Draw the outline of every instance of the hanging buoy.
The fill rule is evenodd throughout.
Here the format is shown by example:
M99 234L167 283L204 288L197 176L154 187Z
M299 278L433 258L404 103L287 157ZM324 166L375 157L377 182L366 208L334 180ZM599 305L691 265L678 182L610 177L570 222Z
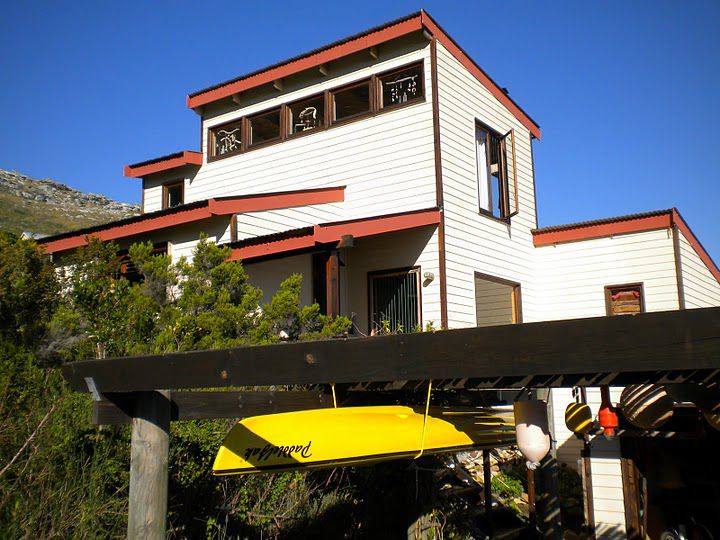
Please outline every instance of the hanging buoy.
M587 404L575 402L571 402L567 407L565 411L565 423L567 428L574 433L580 435L584 435L590 432L594 426L593 418L591 409Z
M547 412L547 402L534 400L532 401L514 401L514 411L517 442L520 450L527 460L526 464L529 469L534 470L550 450L550 441Z
M657 428L669 420L673 415L673 401L663 386L648 384L635 384L626 387L622 392L619 405L622 413L629 422L638 428L649 431Z
M603 433L606 438L610 439L614 437L616 433L616 430L619 425L618 417L616 412L610 401L609 387L605 386L600 386L601 396L601 406L598 415L598 420L600 425L603 429Z

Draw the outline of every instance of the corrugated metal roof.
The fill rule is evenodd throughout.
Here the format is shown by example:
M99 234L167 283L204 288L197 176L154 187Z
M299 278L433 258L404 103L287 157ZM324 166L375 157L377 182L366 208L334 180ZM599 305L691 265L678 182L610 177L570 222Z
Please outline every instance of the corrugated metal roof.
M342 39L301 54L262 68L191 93L187 95L191 98L222 87L279 67L314 55L341 45L348 42L361 38L367 35L401 23L421 15L421 10L408 15L383 24L366 30L357 34Z
M633 220L672 214L672 209L660 210L614 217L585 221L567 224L550 226L532 230L532 234L539 234L586 227Z

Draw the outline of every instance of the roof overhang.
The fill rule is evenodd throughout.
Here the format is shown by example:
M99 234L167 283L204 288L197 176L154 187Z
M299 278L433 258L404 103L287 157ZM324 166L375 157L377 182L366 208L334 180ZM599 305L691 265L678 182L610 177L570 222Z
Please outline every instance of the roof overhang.
M536 247L546 246L563 243L588 240L618 235L677 227L682 233L711 273L720 283L720 270L675 207L667 210L663 210L641 214L637 214L537 229L532 231L533 242Z
M301 250L306 250L322 245L335 244L347 235L357 238L402 231L427 226L439 224L441 218L440 211L436 208L424 210L371 217L353 220L327 223L281 233L247 239L231 244L232 250L230 260L241 260L246 261L263 257L285 255Z
M179 152L138 163L124 166L124 176L132 178L141 178L156 173L168 171L186 166L196 166L198 167L202 165L203 157L201 152L187 151L188 150Z
M87 245L90 237L94 237L104 241L114 240L195 222L218 216L226 216L239 213L254 212L344 201L344 186L325 188L209 199L165 210L149 213L102 225L44 238L38 241L39 246L47 253L59 252Z
M283 78L309 69L318 68L324 64L371 48L412 33L422 31L440 43L527 128L535 138L540 139L541 135L540 127L465 52L424 10L399 19L274 65L187 95L187 107L194 109L221 100L262 85L271 84Z

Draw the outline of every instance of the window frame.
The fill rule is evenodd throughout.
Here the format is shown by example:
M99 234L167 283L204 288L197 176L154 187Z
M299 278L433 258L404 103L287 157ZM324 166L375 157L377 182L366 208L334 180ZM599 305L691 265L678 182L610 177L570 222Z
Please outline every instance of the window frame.
M175 180L168 182L162 184L162 203L161 207L163 211L164 210L174 208L181 206L185 204L185 182L183 178L179 180ZM169 204L169 190L180 185L181 191L181 200L180 204L171 207Z
M606 312L606 316L620 316L637 315L635 314L626 314L612 313L612 291L619 289L630 289L635 288L639 289L640 295L640 309L639 313L646 313L645 301L644 282L636 282L634 283L628 283L616 285L608 285L604 287L604 292Z
M279 106L271 107L243 117L243 122L244 130L241 132L242 136L242 144L246 151L278 143L284 139L286 122L285 115L286 117L285 104ZM279 121L278 135L279 136L256 143L252 143L251 139L252 129L251 123L253 118L261 117L270 113L278 109Z
M395 110L418 103L424 102L426 98L424 61L421 61L409 64L380 73L374 75L375 80L377 101L376 106L378 112L390 111ZM420 95L403 103L394 104L383 106L381 102L382 98L382 78L404 71L411 69L417 67L420 72L421 90Z
M513 320L512 324L519 324L523 322L522 298L521 287L520 283L476 271L473 274L473 280L474 294L476 294L476 279L479 279L507 286L512 288L511 293L511 297L513 304ZM477 305L476 307L476 318L477 316Z
M427 102L427 87L425 79L425 59L420 59L407 64L370 75L349 83L317 92L305 97L298 98L290 102L280 104L280 137L254 144L250 144L249 138L250 132L249 119L279 107L275 106L216 125L205 128L202 122L201 126L206 132L206 159L208 163L235 156L260 148L269 146L317 132L321 132L334 127L376 116L376 115ZM403 103L390 105L385 107L380 107L381 78L414 67L419 69L422 83L421 94L417 97ZM323 98L323 109L324 119L322 125L314 129L296 133L291 133L289 106L302 101L308 101L319 97ZM334 94L368 82L369 86L369 110L334 121ZM241 142L238 149L221 155L214 155L216 131L235 126L240 127Z
M245 116L240 118L214 126L208 128L207 143L207 148L206 152L207 162L211 162L241 154L245 151L246 143ZM216 132L235 125L237 125L240 129L240 147L236 150L219 155L215 155Z
M284 105L285 109L285 116L284 120L286 124L286 139L292 139L304 136L327 129L328 125L327 104L327 91L323 91L306 97L295 100ZM323 105L322 109L323 119L322 123L315 128L309 130L292 133L291 111L291 107L299 103L312 101L319 98L322 100Z
M504 223L509 224L512 217L518 214L510 211L510 183L508 167L508 163L506 139L513 132L512 130L504 135L499 132L480 120L476 118L474 124L473 139L475 147L476 182L477 198L477 206L479 214ZM503 166L498 168L502 174L499 184L499 191L498 196L502 199L501 216L496 216L493 212L492 205L490 210L486 210L480 206L480 181L478 173L477 148L477 132L478 128L487 134L486 155L486 160L488 180L490 189L492 189L491 180L492 175L491 170L491 148L490 141L493 136L499 141L499 160Z
M329 122L331 126L340 125L356 120L372 116L374 113L373 109L374 99L374 94L373 90L372 77L368 77L328 91L330 115ZM338 119L335 118L335 95L352 89L357 87L364 86L366 83L368 87L368 110Z
M422 328L423 324L422 305L422 277L420 264L414 266L372 271L367 272L367 286L368 304L367 322L368 336L372 332L373 328L374 299L373 290L373 280L378 278L407 275L411 273L416 273L417 315L418 325Z

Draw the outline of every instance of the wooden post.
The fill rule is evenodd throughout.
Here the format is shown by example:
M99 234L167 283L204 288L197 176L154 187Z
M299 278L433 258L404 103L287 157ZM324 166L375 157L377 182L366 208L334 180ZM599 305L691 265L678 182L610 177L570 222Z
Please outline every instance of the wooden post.
M168 492L168 471L169 437L171 406L168 392L150 391L135 393L135 411L132 430L129 496L128 539L161 540L165 539Z
M490 449L483 449L483 459L484 503L485 515L487 523L487 534L489 538L493 538L494 534L493 528L492 509L492 490L491 483L492 477L491 472L490 453Z
M528 504L529 510L528 514L530 528L533 532L537 533L536 504L535 475L535 471L531 469L527 469L526 475L527 481Z
M540 470L540 488L537 492L536 499L537 524L540 531L540 538L558 540L562 540L562 532L560 514L560 507L558 495L558 465L553 450L541 461Z
M329 254L326 265L326 280L327 315L334 317L340 315L340 302L339 279L339 254L337 250L333 250Z

